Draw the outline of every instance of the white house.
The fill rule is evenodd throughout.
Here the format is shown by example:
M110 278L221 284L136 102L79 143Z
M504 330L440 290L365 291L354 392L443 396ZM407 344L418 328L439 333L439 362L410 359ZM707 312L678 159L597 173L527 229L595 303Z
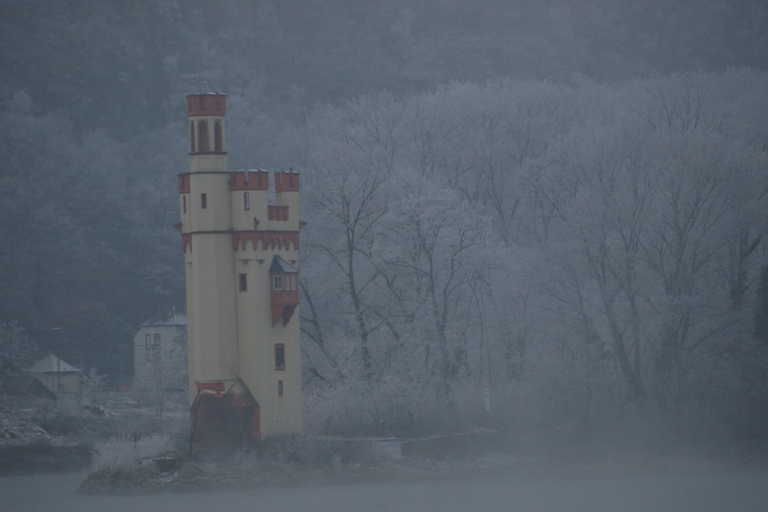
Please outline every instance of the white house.
M173 308L171 311L163 312L143 323L134 337L134 373L133 388L139 390L173 389L186 390L187 384L187 356L186 341L187 321L186 314Z

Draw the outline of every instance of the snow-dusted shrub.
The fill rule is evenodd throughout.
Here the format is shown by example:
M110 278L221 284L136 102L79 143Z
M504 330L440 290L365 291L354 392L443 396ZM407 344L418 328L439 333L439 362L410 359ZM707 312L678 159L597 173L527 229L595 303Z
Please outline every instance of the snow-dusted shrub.
M125 436L117 437L97 444L95 453L93 458L91 472L105 470L124 473L136 467L142 459L159 455L171 451L175 448L173 440L170 436L161 436L157 435L144 437L136 440Z

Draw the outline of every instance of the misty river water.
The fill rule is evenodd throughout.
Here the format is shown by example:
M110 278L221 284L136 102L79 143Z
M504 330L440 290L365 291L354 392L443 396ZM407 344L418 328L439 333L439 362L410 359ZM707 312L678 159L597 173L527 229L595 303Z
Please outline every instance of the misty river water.
M672 512L745 511L768 511L768 471L729 470L684 473L670 472L615 474L502 475L486 478L295 487L279 487L250 490L140 496L81 496L74 493L85 474L65 474L0 477L0 510L7 512L53 511L58 512L144 512L283 511L287 512L390 511L438 512L455 511L564 511L575 512L668 511Z

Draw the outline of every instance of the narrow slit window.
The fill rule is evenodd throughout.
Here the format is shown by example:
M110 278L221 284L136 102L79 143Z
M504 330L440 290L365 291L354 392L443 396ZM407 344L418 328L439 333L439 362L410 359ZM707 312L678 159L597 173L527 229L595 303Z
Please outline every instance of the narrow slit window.
M190 123L190 152L195 152L195 133L194 122Z
M206 209L207 207L207 197L206 193L202 193L201 196L201 207L202 209Z
M206 120L199 121L198 130L198 152L208 152L209 150L208 129Z
M242 292L246 292L247 290L247 274L243 273L239 274L239 291Z
M183 195L182 197L183 209L183 213L185 213L186 215L187 210L187 206L186 195Z
M285 370L285 349L284 344L275 344L275 370Z
M248 211L250 208L249 194L248 192L244 192L244 210Z
M222 129L221 122L216 121L214 125L214 147L215 151L219 152L223 151L223 142Z

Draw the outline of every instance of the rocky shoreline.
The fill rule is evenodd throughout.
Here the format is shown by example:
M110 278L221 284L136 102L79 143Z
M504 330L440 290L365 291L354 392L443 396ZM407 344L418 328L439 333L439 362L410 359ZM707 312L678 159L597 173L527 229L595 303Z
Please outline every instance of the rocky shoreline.
M104 470L90 473L77 492L81 494L106 494L117 495L186 492L201 492L215 490L247 490L261 487L322 485L398 481L412 481L447 478L480 478L511 474L524 476L566 474L582 475L597 474L620 474L704 472L739 469L747 470L768 468L768 461L740 457L710 458L639 458L633 459L564 461L531 459L508 455L490 455L478 459L455 461L411 460L324 464L258 462L251 459L221 462L207 462L179 461L175 467L161 468L168 462L159 463L154 460L143 460L136 468L123 472Z

